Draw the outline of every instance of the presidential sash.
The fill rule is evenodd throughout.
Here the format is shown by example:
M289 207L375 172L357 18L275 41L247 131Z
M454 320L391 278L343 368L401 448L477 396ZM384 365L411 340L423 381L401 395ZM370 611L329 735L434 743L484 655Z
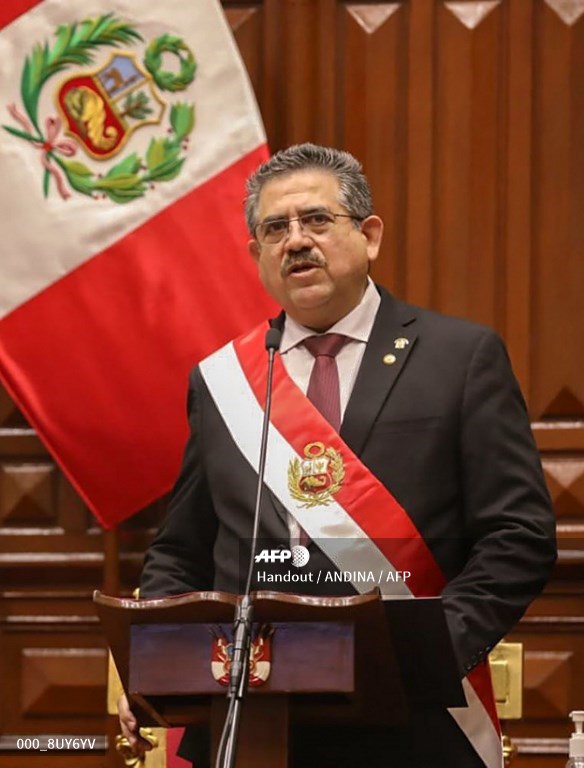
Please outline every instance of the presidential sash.
M384 599L438 596L445 586L446 580L428 547L405 510L344 442L286 373L280 357L275 357L272 404L265 475L265 484L340 571L357 572L365 570L396 575L379 583ZM257 471L267 372L264 339L268 324L263 325L223 347L200 364L200 370L211 395L233 439L251 466ZM503 762L500 732L487 662L482 662L463 681L468 708L450 708L450 713L488 768L501 768ZM358 592L369 591L372 585L355 581L352 585ZM411 574L406 582L397 575L406 571Z

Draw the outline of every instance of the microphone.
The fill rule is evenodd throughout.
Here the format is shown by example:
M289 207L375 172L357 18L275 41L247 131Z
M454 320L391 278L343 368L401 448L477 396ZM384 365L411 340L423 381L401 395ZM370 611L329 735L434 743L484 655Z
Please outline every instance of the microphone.
M282 334L278 328L272 327L266 332L265 341L265 348L268 353L268 365L266 389L266 398L262 428L258 472L258 481L256 491L256 500L254 512L254 520L251 545L251 554L244 594L244 598L250 594L251 587L259 527L260 515L260 508L264 487L265 464L267 453L267 443L269 428L269 419L271 410L273 370L275 355L280 346Z
M282 332L276 327L270 327L266 333L265 342L265 347L268 352L271 350L276 351L280 348ZM273 356L269 358L268 366L270 367L272 365ZM271 397L271 388L268 388L267 396Z
M259 529L261 502L263 496L265 467L272 395L272 386L274 359L281 342L281 330L272 326L265 334L265 347L268 353L268 363L265 406L261 436L259 462L250 559L244 593L236 609L234 624L233 654L227 694L229 706L217 753L215 768L232 768L235 764L238 731L243 700L246 693L249 673L249 657L253 611L253 602L250 595Z

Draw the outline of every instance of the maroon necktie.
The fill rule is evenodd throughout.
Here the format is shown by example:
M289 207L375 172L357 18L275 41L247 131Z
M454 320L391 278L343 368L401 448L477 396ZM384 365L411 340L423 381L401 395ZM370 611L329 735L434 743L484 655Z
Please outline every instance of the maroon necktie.
M347 337L339 334L324 334L319 336L308 337L303 343L315 359L309 382L307 393L308 398L327 420L335 430L339 433L341 420L339 375L335 358L337 354L347 341ZM311 540L305 530L301 528L300 533L300 544L307 547Z
M346 336L336 333L309 337L302 342L315 359L308 386L307 397L338 433L340 429L341 419L339 374L335 357L348 340Z

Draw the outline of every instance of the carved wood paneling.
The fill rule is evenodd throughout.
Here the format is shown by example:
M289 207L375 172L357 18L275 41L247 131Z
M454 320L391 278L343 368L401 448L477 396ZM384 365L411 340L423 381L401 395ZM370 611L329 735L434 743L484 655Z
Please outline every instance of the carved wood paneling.
M498 3L451 3L441 6L437 16L437 34L435 142L435 161L434 212L436 223L434 249L435 259L433 305L442 310L464 316L470 316L503 330L501 306L502 293L496 287L502 243L499 223L501 200L500 194L503 166L500 154L505 128L503 95L505 91L504 57L506 41L502 33L504 18L503 6Z
M497 281L497 288L505 297L504 311L506 328L505 336L516 373L525 394L530 393L531 355L532 292L531 256L533 221L532 188L533 181L532 154L533 134L532 130L533 40L533 2L516 2L507 3L509 43L507 47L507 88L506 113L507 136L501 151L505 169L502 191L505 211L501 226L504 244L502 265Z
M433 277L433 253L435 232L434 207L434 165L433 160L435 141L433 125L435 90L434 55L435 8L432 3L425 7L419 3L413 3L410 7L407 48L408 83L406 88L407 108L407 144L405 176L407 182L403 191L405 210L405 247L403 256L404 266L403 298L425 307L431 304ZM389 254L389 259L400 259L399 252Z
M255 4L255 8L247 3L245 7L231 7L226 4L225 11L227 20L231 28L243 59L255 93L259 101L263 93L265 66L265 47L263 43L263 11L260 4Z
M565 519L582 520L584 516L584 457L560 457L558 458L545 458L543 464L547 482L558 517L561 521Z
M0 677L2 688L0 699L0 764L6 768L19 768L40 760L50 768L70 764L79 759L89 767L104 768L116 765L104 751L106 722L105 711L106 654L105 643L91 601L91 590L79 588L73 576L68 589L59 589L47 582L45 590L31 589L21 582L8 590L3 581L0 593ZM20 756L4 751L5 738L12 734L86 734L96 738L96 749L79 754L51 754ZM50 561L45 567L45 573L51 573Z
M535 70L533 131L534 139L534 202L533 285L534 307L532 322L532 377L531 396L533 413L540 419L581 419L584 412L584 381L578 348L584 335L584 314L582 310L584 239L584 151L582 141L584 133L584 25L576 20L582 10L582 3L542 2L536 3L534 63Z
M519 747L518 768L545 765L561 768L565 765L570 727L567 716L568 712L581 706L581 681L584 677L584 617L582 568L579 579L567 587L558 583L550 585L542 597L528 612L527 616L512 634L511 639L522 642L525 650L524 691L524 717L522 721L505 723L505 730Z
M69 648L23 648L22 653L21 682L20 687L22 717L67 717L100 716L104 710L104 695L103 682L108 655L104 649Z
M6 391L0 386L0 429L7 430L19 428L25 428L28 426L24 418Z
M339 31L337 57L339 78L336 87L336 144L354 153L363 163L375 193L376 209L385 221L384 248L378 261L373 268L373 276L396 291L403 287L403 260L398 257L404 250L405 199L402 192L405 188L406 122L407 17L405 6L395 3L358 5L352 3L340 7L338 22Z
M501 3L501 0L472 0L469 2L445 2L444 7L453 13L464 26L471 30L475 29L484 19L493 10Z
M544 719L548 718L561 719L569 706L571 681L575 672L574 665L574 654L570 652L528 652L525 655L524 688L524 713L525 718Z
M55 516L56 468L51 462L41 464L0 464L0 523L4 525L26 522L42 523L48 525L55 523Z
M573 25L584 13L584 4L583 0L545 0L548 6L555 11L561 20L568 25Z

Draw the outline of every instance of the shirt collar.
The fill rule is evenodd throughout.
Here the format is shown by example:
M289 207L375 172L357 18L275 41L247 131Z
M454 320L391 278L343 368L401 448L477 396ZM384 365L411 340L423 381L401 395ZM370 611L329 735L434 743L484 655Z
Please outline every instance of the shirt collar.
M368 276L366 289L359 304L330 328L326 333L339 333L357 341L367 343L381 300L372 280ZM292 348L299 345L307 338L315 335L315 331L298 323L286 314L280 349L280 353L284 354Z

